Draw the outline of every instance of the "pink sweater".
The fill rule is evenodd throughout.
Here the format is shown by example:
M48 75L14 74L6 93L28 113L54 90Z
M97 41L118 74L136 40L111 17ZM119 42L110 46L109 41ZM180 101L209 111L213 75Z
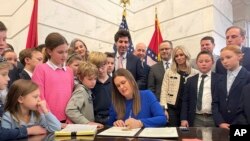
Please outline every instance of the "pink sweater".
M41 99L45 99L50 110L60 121L62 120L66 120L66 116L65 111L67 104L72 95L74 79L73 78L73 72L68 66L66 70L66 71L59 69L53 70L47 63L36 66L36 67L33 73L32 80L38 84L40 89L41 95L40 94Z

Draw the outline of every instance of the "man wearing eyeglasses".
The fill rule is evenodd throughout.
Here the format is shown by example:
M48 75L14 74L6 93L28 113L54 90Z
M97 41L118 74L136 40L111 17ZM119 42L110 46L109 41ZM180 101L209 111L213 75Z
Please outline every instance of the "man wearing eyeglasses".
M150 89L156 96L159 102L160 98L161 88L164 74L167 68L168 69L170 67L171 59L171 55L173 47L172 42L167 40L164 40L159 46L159 50L161 61L160 61L152 66L151 65L151 69L149 73L148 80L148 89Z
M248 47L243 46L244 43L246 38L246 31L240 27L236 26L230 26L226 31L226 44L229 45L236 45L240 47L243 54L244 54L242 59L241 62L241 66L245 67L249 72L250 70L250 48ZM216 62L216 72L222 74L226 74L226 69L223 67L221 62L220 59Z

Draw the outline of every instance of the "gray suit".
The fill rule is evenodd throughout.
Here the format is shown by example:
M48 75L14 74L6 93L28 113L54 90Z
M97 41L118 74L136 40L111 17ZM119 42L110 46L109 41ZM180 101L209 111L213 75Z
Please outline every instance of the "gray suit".
M158 101L160 100L161 88L164 75L165 71L165 69L163 65L163 62L161 61L152 66L151 67L148 78L148 89L150 89L156 96Z

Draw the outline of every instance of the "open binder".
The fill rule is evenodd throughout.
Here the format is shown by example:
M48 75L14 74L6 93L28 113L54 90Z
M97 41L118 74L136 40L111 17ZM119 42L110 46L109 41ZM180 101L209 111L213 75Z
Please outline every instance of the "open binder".
M54 135L57 136L88 136L95 135L97 131L97 125L93 125L77 124L68 124L65 128L59 131L55 131Z

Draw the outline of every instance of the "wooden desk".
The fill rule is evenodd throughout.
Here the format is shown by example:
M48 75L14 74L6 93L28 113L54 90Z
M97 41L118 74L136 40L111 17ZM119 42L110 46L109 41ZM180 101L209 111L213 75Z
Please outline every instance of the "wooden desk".
M182 139L192 138L196 138L200 139L204 141L229 141L229 131L225 129L217 128L198 128L193 127L189 128L189 131L180 131L178 127L177 129L179 137L177 138L169 139L165 139L147 138L140 138L134 137L136 138L117 137L110 137L96 136L94 140L95 141L182 141ZM48 141L52 140L51 141L55 140L53 133L47 135L31 136L29 138L20 140L21 141ZM76 141L90 141L87 139L76 139L72 138L67 140Z

